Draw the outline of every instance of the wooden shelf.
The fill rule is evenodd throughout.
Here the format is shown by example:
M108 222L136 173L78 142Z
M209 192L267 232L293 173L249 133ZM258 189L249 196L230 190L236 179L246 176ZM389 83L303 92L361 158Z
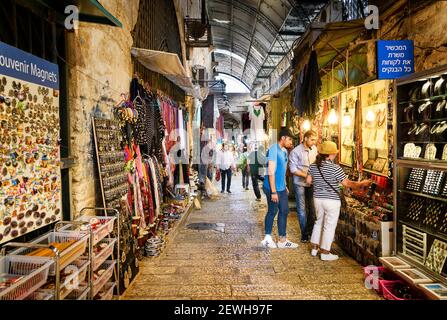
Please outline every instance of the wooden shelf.
M447 198L438 197L429 195L428 194L420 193L412 191L404 190L400 189L399 192L409 194L418 196L427 198L444 202L447 202Z
M437 118L439 119L433 119L421 120L407 121L403 121L399 123L401 124L412 124L417 123L432 122L436 122L447 121L447 118Z
M436 101L441 100L447 98L447 94L443 94L445 95L440 95L431 97L429 98L425 98L413 101L410 100L408 101L399 102L399 105L403 105L413 103L411 104L416 104L429 101Z

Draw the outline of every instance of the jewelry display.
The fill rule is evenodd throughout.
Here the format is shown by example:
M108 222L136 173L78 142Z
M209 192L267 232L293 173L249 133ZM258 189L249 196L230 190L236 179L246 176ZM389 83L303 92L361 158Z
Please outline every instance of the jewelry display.
M433 144L428 144L426 150L424 159L425 158L427 160L436 160L437 149L435 145Z
M443 108L447 107L446 106L446 100L443 100L439 102L438 103L436 107L436 111L438 112L441 112Z
M425 212L425 216L422 220L422 224L434 230L436 230L440 228L442 219L445 218L445 213L446 207L445 203L438 201L428 201L426 208L423 209L427 212Z
M439 80L436 81L434 88L434 94L438 96L444 94L445 90L445 79L442 77L440 77Z
M128 179L124 169L124 152L121 145L123 138L120 128L120 124L118 121L95 118L93 118L95 143L97 154L103 198L104 206L109 208L120 209L120 200L128 191Z
M417 222L423 219L425 212L426 199L421 197L414 197L411 201L406 214L406 219L410 221Z
M341 105L341 110L344 110L344 115L342 119L342 124L340 134L340 136L342 143L340 151L340 163L346 166L351 167L353 166L354 142L354 131L356 107L358 100L358 89L356 88L341 93L341 97L340 101Z
M447 258L447 243L444 242L437 239L435 239L432 245L428 256L425 262L425 266L432 270L436 273L441 274L442 271L446 260Z
M427 170L427 174L426 174L424 186L422 192L428 194L436 196L439 195L446 172L442 171L432 170Z
M407 255L425 265L426 268L411 267L424 273L431 274L436 273L447 278L447 267L446 263L447 253L447 200L447 172L440 160L447 161L447 119L447 91L447 77L439 75L440 71L436 70L435 75L431 77L421 73L419 80L416 74L412 76L413 80L397 83L397 101L395 109L397 113L397 126L394 131L398 144L396 167L397 176L395 182L398 191L396 195L397 233L397 251ZM424 258L424 249L427 254ZM401 239L398 234L403 234Z
M433 86L433 84L430 79L429 81L428 79L427 83L426 81L422 87L421 92L422 98L429 98L431 95L431 90Z
M419 192L421 191L426 173L426 169L414 168L411 171L409 178L406 185L406 189L410 191Z
M388 159L384 159L388 156L389 144L389 122L387 121L389 117L389 104L388 106L390 83L387 81L377 81L360 87L360 96L362 108L361 115L362 122L361 126L363 154L368 154L368 159L364 155L363 166L364 170L370 171L379 175L388 176L390 165ZM409 104L407 111L414 109ZM407 117L412 118L410 111ZM376 156L370 155L373 150Z
M406 225L403 225L402 239L403 247L403 254L407 255L420 262L424 263L427 254L426 251L427 238L427 234L419 231Z

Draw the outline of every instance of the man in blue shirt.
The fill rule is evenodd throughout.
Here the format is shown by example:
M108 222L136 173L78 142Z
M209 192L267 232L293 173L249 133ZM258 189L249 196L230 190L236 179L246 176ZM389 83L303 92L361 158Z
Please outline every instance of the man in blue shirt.
M286 175L288 159L288 154L286 149L293 147L292 135L289 129L283 128L279 131L278 139L278 143L274 145L268 150L267 157L267 174L264 180L263 190L266 195L268 203L268 210L265 219L265 237L261 244L262 246L272 248L297 248L298 245L286 239L287 216L289 211L288 202L288 195L289 191L286 184ZM278 221L278 230L279 240L276 244L271 235L274 219L279 210Z

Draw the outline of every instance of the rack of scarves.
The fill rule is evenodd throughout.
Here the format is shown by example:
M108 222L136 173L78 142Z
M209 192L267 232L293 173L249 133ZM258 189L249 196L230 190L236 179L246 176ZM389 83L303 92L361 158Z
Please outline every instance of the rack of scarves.
M134 108L138 112L138 116L133 127L134 131L134 137L136 142L144 152L155 156L162 161L164 160L163 149L163 143L166 131L162 108L159 95L139 83L137 78L134 78L131 83L130 88L130 95Z

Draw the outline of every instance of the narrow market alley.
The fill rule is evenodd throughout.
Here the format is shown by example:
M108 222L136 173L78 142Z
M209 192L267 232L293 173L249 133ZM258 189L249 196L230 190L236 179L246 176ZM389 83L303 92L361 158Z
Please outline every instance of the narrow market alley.
M310 255L310 248L308 244L300 244L299 249L264 249L260 245L263 235L263 229L266 206L265 195L260 203L256 202L251 187L248 191L242 190L240 173L233 181L233 194L223 194L220 200L207 200L202 202L202 209L193 211L175 236L170 240L160 257L146 258L141 262L139 275L121 299L162 300L182 299L243 300L271 299L276 300L296 299L301 300L321 300L332 299L365 300L380 299L375 291L365 289L363 270L357 262L337 250L341 257L338 261L326 262ZM288 235L292 241L299 242L299 229L295 211L290 211L288 221ZM190 230L187 225L197 223L216 223L224 224L224 232L212 230ZM276 236L276 221L273 232Z

